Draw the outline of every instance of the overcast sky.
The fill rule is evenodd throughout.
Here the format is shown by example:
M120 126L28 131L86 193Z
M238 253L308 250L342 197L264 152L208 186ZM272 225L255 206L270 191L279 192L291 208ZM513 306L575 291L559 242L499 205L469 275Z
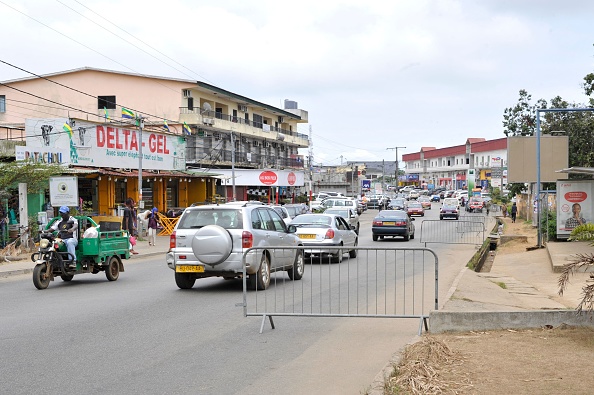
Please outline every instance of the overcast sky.
M0 43L0 59L37 74L57 72L86 66L141 74L200 80L282 109L284 98L297 101L300 108L309 112L309 124L300 125L299 131L306 134L312 129L314 164L335 165L348 161L395 160L395 152L386 148L399 147L398 154L418 152L422 146L444 147L463 144L468 137L503 138L503 109L517 103L519 89L526 89L536 99L550 99L558 95L571 102L587 103L581 84L585 75L594 71L594 1L588 0L431 0L306 0L296 1L274 0L170 0L166 1L138 0L99 1L91 0L0 0L3 39ZM27 73L0 63L0 80L28 77Z

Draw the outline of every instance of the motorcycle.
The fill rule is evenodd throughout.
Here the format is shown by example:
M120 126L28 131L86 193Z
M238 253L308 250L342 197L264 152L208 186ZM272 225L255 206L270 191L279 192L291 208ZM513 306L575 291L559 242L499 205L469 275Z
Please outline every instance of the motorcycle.
M97 251L93 255L85 254L84 249L79 245L77 249L78 260L67 251L66 244L62 238L54 236L50 231L41 231L38 251L31 255L31 260L36 263L33 272L33 282L36 288L41 290L47 288L50 282L58 275L63 281L67 282L71 281L76 274L90 273L96 274L104 270L109 281L117 281L120 271L123 271L123 266L121 262L120 256L129 257L128 253L105 251L99 256ZM124 241L126 249L127 247L127 236ZM76 261L76 266L71 266L74 261ZM95 250L97 249L97 241L95 241Z

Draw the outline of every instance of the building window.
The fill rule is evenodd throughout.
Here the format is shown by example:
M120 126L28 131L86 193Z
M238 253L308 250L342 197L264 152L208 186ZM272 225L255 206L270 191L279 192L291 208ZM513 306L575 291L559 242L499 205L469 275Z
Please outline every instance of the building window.
M5 113L6 111L6 99L5 95L0 95L0 113Z
M98 109L116 109L116 96L98 96Z

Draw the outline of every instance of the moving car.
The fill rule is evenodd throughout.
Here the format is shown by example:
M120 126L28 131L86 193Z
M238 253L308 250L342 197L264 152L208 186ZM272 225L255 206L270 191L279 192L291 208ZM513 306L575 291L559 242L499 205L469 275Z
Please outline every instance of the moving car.
M460 215L458 206L453 204L448 204L444 203L440 209L440 220L442 220L448 218L453 218L457 220L459 219L459 215Z
M373 241L387 237L397 237L395 236L403 237L406 242L410 239L414 239L415 231L415 227L413 223L414 219L409 216L404 210L381 210L373 220L372 225L372 237Z
M326 214L333 214L341 216L349 225L349 226L354 227L355 232L359 235L360 222L358 214L351 208L347 207L335 207L327 209L323 212Z
M466 210L472 212L482 212L485 205L484 201L482 198L478 197L471 197L467 205L466 206Z
M427 196L420 196L417 200L417 202L421 203L423 209L431 209L432 207L431 199Z
M439 193L435 193L431 195L430 200L433 202L440 202L441 198Z
M406 206L406 200L403 198L394 198L396 199L392 199L388 205L388 209L393 210L404 210Z
M302 241L295 233L295 228L287 226L279 214L269 206L235 202L219 205L206 205L186 208L170 237L170 250L166 255L166 263L175 273L176 284L181 289L191 289L197 279L216 276L228 279L241 277L243 272L243 254L250 247L264 247L248 253L246 259L249 289L267 289L270 283L272 271L286 271L291 280L300 280L304 272L303 253L299 250L276 249L273 247L297 247L303 245Z
M411 190L409 193L409 200L415 200L419 198L420 194L421 193L417 190Z
M340 215L321 213L319 214L304 214L297 217L292 221L290 227L296 227L296 234L300 239L303 246L307 247L304 251L306 257L310 255L329 255L338 263L342 262L343 254L348 250L332 249L332 247L356 247L358 244L358 236L354 229ZM357 257L357 250L353 249L347 252L351 258Z
M407 212L409 216L415 215L424 216L424 210L421 203L417 202L409 202L407 206Z

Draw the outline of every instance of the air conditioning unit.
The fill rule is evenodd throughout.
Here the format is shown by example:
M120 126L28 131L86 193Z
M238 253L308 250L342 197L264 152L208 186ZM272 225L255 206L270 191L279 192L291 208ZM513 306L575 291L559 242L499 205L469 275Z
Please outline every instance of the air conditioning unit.
M214 119L210 118L203 118L203 123L207 125L214 125Z
M283 123L284 121L284 117L282 116L278 116L278 121L279 123Z
M248 110L247 106L245 105L238 105L238 107L239 111L243 112L247 112Z
M253 141L253 146L256 147L260 145L260 143L256 140Z

